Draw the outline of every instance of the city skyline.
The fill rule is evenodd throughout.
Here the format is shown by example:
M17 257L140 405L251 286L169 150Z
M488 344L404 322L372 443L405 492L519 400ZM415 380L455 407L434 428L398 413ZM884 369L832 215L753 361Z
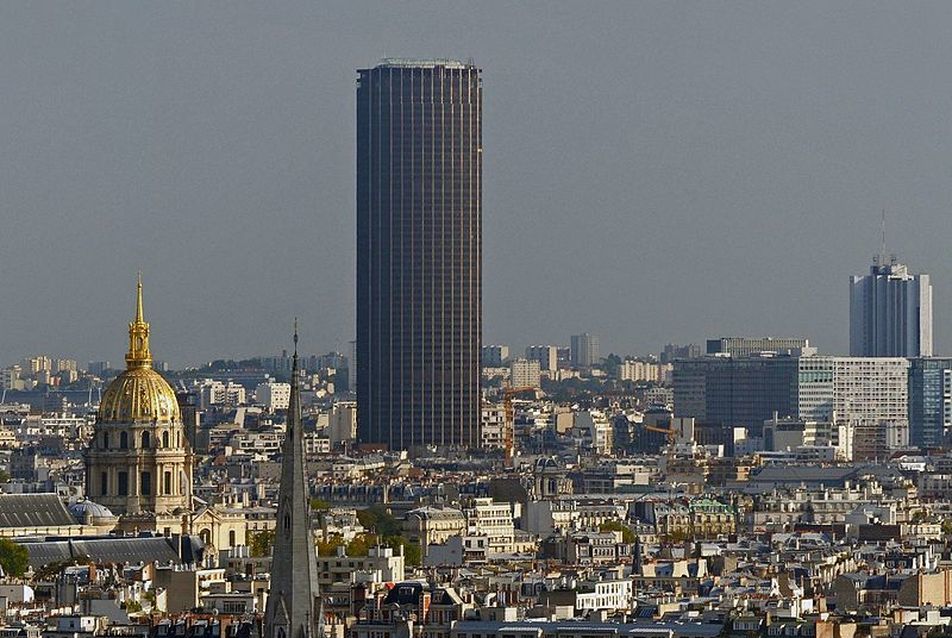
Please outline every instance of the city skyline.
M298 314L314 345L345 352L354 332L353 69L393 54L474 57L495 80L486 139L484 338L485 343L559 343L582 330L600 336L602 352L652 352L665 342L696 343L720 334L805 335L823 352L848 352L848 309L839 280L863 267L878 244L878 211L885 206L896 224L889 241L914 270L930 272L935 288L936 354L948 353L952 336L940 330L952 307L946 284L952 277L941 240L950 192L941 168L950 146L943 114L950 90L935 80L950 47L935 29L949 17L949 7L860 11L858 5L738 8L625 5L595 16L567 4L550 12L500 5L490 12L458 4L435 16L422 5L377 8L366 21L367 6L340 4L330 17L314 7L290 4L281 15L245 6L226 16L210 8L4 6L0 12L8 79L22 90L4 95L0 130L8 140L0 249L6 257L0 359L9 362L36 351L119 362L113 294L137 268L144 270L156 308L163 355L176 365L281 351L289 317ZM304 301L282 285L285 273L314 292ZM341 26L361 23L359 37ZM723 33L732 35L733 47L721 46ZM57 25L53 13L72 18Z

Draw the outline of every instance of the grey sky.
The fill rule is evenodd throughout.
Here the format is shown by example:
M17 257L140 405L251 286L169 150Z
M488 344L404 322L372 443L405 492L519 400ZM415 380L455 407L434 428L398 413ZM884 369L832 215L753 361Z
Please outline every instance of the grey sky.
M0 3L0 364L33 352L122 360L137 268L142 268L156 356L179 364L224 355L240 357L286 348L292 315L299 314L306 351L345 348L353 333L354 195L354 70L389 55L473 57L484 72L484 342L567 342L569 334L585 330L601 335L603 351L650 352L669 341L686 342L724 334L807 335L826 351L847 350L848 275L863 273L878 247L879 210L889 210L889 247L914 267L934 275L937 352L952 352L949 240L952 229L952 82L952 3L632 3L255 3Z

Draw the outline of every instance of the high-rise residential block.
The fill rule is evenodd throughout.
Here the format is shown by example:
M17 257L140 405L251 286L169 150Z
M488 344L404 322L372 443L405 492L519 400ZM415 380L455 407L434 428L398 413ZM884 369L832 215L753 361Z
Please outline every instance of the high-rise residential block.
M696 344L681 345L675 344L666 344L659 358L662 363L670 363L677 359L687 359L696 358L701 356L701 348Z
M540 370L551 371L558 370L558 347L553 345L532 345L526 348L525 355L526 359L538 361L540 365Z
M255 402L269 411L284 410L288 410L291 386L289 383L285 383L273 381L268 381L257 385L255 392Z
M868 275L850 277L850 356L881 357L930 357L933 351L932 308L932 289L929 274L914 274L894 257L882 253L875 259Z
M579 335L572 335L570 339L571 357L571 362L573 367L582 368L590 368L600 360L599 345L598 337L588 333L584 333Z
M357 92L357 361L358 429L360 442L388 445L391 449L412 449L427 445L470 446L477 443L480 417L482 142L482 85L480 69L472 64L451 60L414 60L390 59L372 68L359 70Z
M671 371L671 364L663 364L653 361L644 361L629 359L618 364L616 371L617 378L622 381L661 383L665 382Z
M506 345L495 344L482 346L481 357L481 362L484 367L502 367L507 363L510 357L510 348Z
M908 378L909 362L906 358L809 356L798 358L797 416L802 419L818 421L829 421L847 426L852 434L853 457L857 459L885 458L891 451L909 446L908 396Z
M510 382L512 387L532 387L536 388L540 386L540 363L536 360L530 360L522 358L515 358L510 363Z

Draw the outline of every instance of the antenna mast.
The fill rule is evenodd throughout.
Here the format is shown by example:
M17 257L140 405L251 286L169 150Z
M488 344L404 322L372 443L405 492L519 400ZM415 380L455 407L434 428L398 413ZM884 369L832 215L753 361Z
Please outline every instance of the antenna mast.
M881 249L880 253L882 261L885 261L886 255L886 213L885 208L882 209L881 230Z

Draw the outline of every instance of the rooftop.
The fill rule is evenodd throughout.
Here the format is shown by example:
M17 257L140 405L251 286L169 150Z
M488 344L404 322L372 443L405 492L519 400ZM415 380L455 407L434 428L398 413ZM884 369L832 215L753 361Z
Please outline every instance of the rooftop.
M456 68L460 69L475 66L471 60L465 63L457 59L445 58L395 58L384 58L378 63L377 68L385 67L412 68L432 68L440 66L450 68Z
M67 527L76 525L76 521L70 514L56 493L36 493L34 494L0 494L0 528L34 528Z

